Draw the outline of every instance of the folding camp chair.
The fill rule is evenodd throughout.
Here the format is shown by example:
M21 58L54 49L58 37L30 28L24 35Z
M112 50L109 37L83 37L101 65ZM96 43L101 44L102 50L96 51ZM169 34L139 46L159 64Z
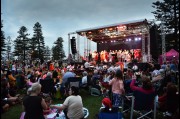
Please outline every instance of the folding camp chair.
M67 83L67 87L68 89L73 86L80 88L80 84L82 79L81 77L70 77L69 79L68 77Z
M96 89L98 88L93 88L93 86L90 90L90 94L93 96L100 96L101 94L100 90Z
M120 112L100 112L98 115L98 119L122 119L122 113Z
M131 107L131 115L130 119L133 119L133 112L138 112L136 113L140 114L140 117L136 118L139 119L144 118L144 117L149 119L153 119L150 117L148 117L150 116L148 115L153 113L153 116L151 115L153 118L154 119L156 119L156 108L155 93L146 94L142 92L138 91L134 91L133 93Z
M51 95L52 97L54 93L54 84L53 80L42 80L41 78L40 83L42 87L41 88L41 92L47 94Z

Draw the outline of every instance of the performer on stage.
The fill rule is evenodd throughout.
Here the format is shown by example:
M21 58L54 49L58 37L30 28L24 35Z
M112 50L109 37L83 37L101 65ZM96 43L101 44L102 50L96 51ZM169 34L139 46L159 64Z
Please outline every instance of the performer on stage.
M109 62L111 63L113 58L111 49L109 52Z
M107 51L105 49L104 52L104 62L108 62L109 60L109 56Z

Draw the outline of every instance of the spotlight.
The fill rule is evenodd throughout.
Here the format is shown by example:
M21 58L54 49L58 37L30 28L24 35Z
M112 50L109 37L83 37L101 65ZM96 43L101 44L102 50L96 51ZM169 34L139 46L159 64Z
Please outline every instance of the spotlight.
M137 39L139 38L135 37L135 41L139 40Z
M139 40L141 40L140 36L138 39Z
M131 41L131 38L129 38L129 41Z

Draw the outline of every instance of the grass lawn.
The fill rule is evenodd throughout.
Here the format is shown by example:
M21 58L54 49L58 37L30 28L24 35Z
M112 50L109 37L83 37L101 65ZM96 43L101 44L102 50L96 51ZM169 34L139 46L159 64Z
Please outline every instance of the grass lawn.
M87 91L83 90L81 90L80 94L81 94L83 101L84 108L85 106L89 111L90 114L89 115L88 119L94 119L95 114L97 114L99 109L101 106L102 96L97 96L99 97L93 96L90 95L90 93L89 95ZM10 109L6 112L2 114L1 115L1 119L19 119L22 111L24 110L22 110L22 106L21 104L17 104L17 105L10 107ZM55 99L54 101L53 99L53 104L62 103L63 103L64 100L59 100Z
M99 109L101 106L101 102L103 98L102 96L91 96L90 93L89 95L87 91L83 90L81 90L80 95L82 96L84 108L85 106L89 111L89 115L88 119L95 119L95 115L98 113ZM2 114L1 115L1 119L19 119L22 111L24 110L22 110L22 106L21 104L17 104L17 105L10 107L10 109L6 112ZM53 104L63 103L64 101L65 100L61 100L55 99L54 101L53 99ZM164 119L164 116L163 118L162 113L157 113L157 115L156 119ZM124 118L124 119L128 119L130 118L130 114L128 113Z

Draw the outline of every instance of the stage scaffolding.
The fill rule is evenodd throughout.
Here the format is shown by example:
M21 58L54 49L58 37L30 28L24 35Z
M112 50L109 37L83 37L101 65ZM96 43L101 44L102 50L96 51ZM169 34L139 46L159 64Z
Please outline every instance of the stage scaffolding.
M74 56L74 59L77 61L81 61L80 54L80 50L83 50L82 47L80 49L80 44L84 43L84 58L88 59L89 54L91 51L91 42L96 42L97 44L105 41L109 42L113 40L121 40L126 38L129 37L141 36L142 39L141 40L142 45L141 52L142 50L141 54L143 59L142 62L151 62L150 41L150 30L148 21L145 19L141 20L138 20L134 21L126 22L115 24L104 26L92 28L81 30L75 31L77 32L72 32L68 34L68 53L69 55L73 53L70 52L70 45L71 35L77 34L76 41L77 39L77 52ZM81 40L80 36L83 37ZM83 41L79 41L82 40L83 39ZM146 58L143 58L144 57Z

